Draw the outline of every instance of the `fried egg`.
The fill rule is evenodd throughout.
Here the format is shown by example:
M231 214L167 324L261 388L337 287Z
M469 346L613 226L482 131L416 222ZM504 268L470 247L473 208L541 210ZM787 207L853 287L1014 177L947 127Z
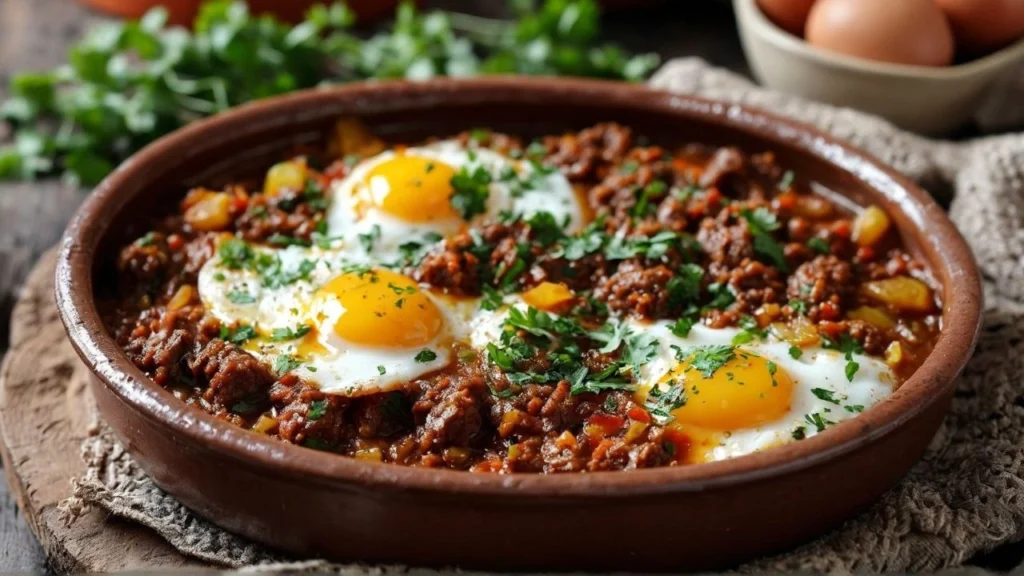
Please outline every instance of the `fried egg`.
M387 151L360 162L347 177L333 185L327 219L329 237L354 258L384 263L397 261L401 255L400 246L407 242L453 235L469 225L452 200L457 191L453 181L464 186L480 185L487 190L482 209L471 215L470 221L497 219L501 214L519 214L527 217L542 211L552 214L569 234L583 227L584 214L574 188L560 171L545 169L529 162L514 160L488 149L467 148L454 141L443 141L427 146Z
M656 386L656 395L668 393L673 385L682 386L684 397L677 408L671 410L669 427L682 431L692 441L689 460L694 462L715 461L751 453L813 435L834 424L853 417L893 394L895 378L883 361L860 354L852 354L849 360L839 351L815 346L796 348L785 342L757 339L738 345L731 344L742 331L735 329L714 329L701 325L695 325L685 339L672 334L669 322L643 323L630 320L635 331L645 331L657 340L657 353L642 368L636 398L639 403L645 403ZM702 362L700 353L721 351L715 363ZM857 363L856 371L848 378L849 362Z

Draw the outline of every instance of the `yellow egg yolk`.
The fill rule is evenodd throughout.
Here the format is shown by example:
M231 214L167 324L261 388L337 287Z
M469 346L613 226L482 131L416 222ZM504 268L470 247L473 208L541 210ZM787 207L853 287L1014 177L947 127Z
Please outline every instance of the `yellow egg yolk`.
M751 428L780 419L789 412L792 400L793 382L787 373L770 360L742 349L734 349L718 358L727 361L709 364L700 357L701 352L692 354L661 381L662 389L674 382L684 386L686 403L672 411L676 423L684 428L694 427L711 431L728 431Z
M366 176L365 183L371 192L372 204L384 212L403 220L411 222L424 222L459 218L458 214L452 206L450 201L453 191L451 180L456 172L452 166L430 158L407 155L397 155L373 167Z
M403 275L387 270L372 270L359 272L346 273L336 277L321 287L317 295L319 299L335 300L343 310L334 322L333 331L341 338L349 342L374 347L408 348L422 346L433 340L443 328L443 317L437 305L424 294L413 280ZM325 321L322 317L317 319L318 323Z

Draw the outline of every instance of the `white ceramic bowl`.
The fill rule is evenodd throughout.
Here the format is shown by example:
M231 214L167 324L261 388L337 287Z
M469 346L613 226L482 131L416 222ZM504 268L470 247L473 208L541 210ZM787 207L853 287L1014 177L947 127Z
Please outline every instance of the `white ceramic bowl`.
M994 81L1024 60L1024 40L982 58L950 67L924 67L881 63L821 50L779 28L764 15L753 0L733 0L742 45L753 72L759 81L769 88L836 105L860 109L883 117L904 128L926 134L945 134L964 124L974 115Z

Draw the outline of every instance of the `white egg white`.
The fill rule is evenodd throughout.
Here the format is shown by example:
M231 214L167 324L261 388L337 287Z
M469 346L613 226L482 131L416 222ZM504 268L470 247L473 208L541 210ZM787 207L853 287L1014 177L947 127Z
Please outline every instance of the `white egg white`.
M537 174L535 178L526 178L539 170L533 164L513 160L488 149L468 149L454 141L442 141L427 146L406 148L402 154L429 158L457 169L482 167L490 173L492 179L485 213L476 216L473 220L495 220L502 213L515 213L528 217L539 212L550 212L559 223L565 223L566 233L573 233L583 226L583 213L571 183L557 170ZM468 223L458 218L436 220L425 222L409 222L374 208L360 209L361 188L367 186L366 177L374 168L396 156L395 151L387 151L358 163L347 177L333 185L330 192L331 200L327 215L328 236L336 241L334 245L354 258L380 263L396 262L401 256L400 246L405 243L440 236L450 236L465 228ZM370 180L371 195L385 195L388 191L388 184L381 176ZM502 178L511 170L519 175L518 181L530 183L529 187L513 186Z
M719 460L747 454L795 440L793 435L809 437L819 433L816 421L828 426L851 418L892 395L895 379L888 367L879 359L855 353L852 358L859 366L851 381L845 375L847 360L841 352L816 346L803 348L798 359L790 355L791 345L785 342L755 339L739 347L770 360L788 374L794 385L791 405L788 414L782 418L755 428L725 431L719 438L720 443L705 456L709 460ZM658 340L658 351L655 357L642 368L640 385L649 386L659 382L677 366L676 349L685 350L700 346L731 344L740 330L733 328L715 329L699 324L694 326L686 338L680 338L671 333L671 322L643 323L631 321L635 330L647 331ZM822 397L830 397L837 402L830 402Z

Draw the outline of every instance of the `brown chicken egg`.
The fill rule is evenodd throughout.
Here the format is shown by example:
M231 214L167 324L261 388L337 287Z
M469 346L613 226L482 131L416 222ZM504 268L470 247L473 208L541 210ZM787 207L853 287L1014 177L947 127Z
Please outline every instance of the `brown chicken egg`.
M951 28L945 16L933 0L818 0L811 10L806 27L806 39L811 45L827 50L852 56L889 63L922 66L946 66L952 62L954 54L954 42Z
M774 23L785 30L798 36L803 36L805 26L810 11L816 0L758 0L757 3L762 12Z
M968 54L982 54L998 49L1024 37L1024 0L934 0L945 13L951 23L958 46Z

